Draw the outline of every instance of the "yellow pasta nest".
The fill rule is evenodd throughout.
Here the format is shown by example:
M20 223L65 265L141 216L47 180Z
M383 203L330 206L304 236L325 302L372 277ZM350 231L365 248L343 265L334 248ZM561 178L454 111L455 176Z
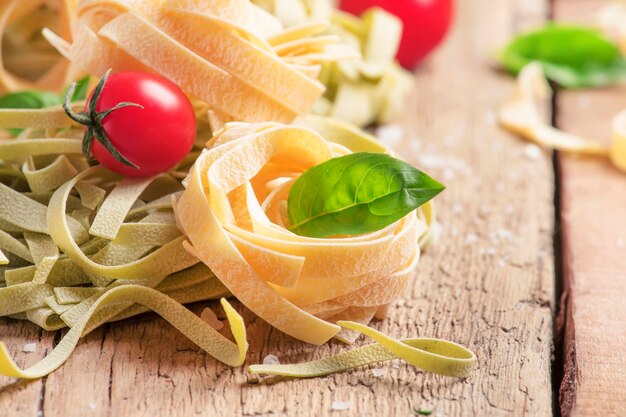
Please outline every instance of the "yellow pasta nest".
M231 120L257 122L267 121L290 122L299 114L306 114L324 92L324 87L317 79L323 61L358 57L358 52L340 43L337 36L314 36L326 29L327 24L318 22L309 23L284 30L280 22L268 13L246 0L228 0L217 2L208 2L200 0L86 0L79 3L71 44L48 29L43 35L68 59L91 74L101 76L109 68L118 71L138 70L159 73L177 84L187 93L209 104L215 126Z
M77 68L59 54L41 35L41 30L47 27L52 28L61 36L66 39L71 39L71 22L75 7L75 0L0 0L0 69L0 93L32 89L59 90L78 77Z
M270 123L256 124L235 124L228 125L216 134L209 147L197 160L189 175L186 189L176 207L178 222L191 243L187 249L204 262L240 301L271 325L296 338L314 344L322 344L337 334L340 328L333 323L339 320L351 320L367 323L388 304L402 295L420 256L419 240L429 229L423 213L431 214L428 204L420 217L414 212L383 230L357 237L320 239L297 236L285 228L287 199L291 185L304 171L329 159L352 152L368 151L391 152L384 145L357 134L333 135L331 143L307 128ZM343 339L354 340L347 334Z

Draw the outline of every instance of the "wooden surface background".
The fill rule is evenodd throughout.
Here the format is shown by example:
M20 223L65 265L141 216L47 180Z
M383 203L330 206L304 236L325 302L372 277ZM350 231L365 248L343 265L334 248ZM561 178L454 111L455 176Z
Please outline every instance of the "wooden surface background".
M0 378L0 416L48 417L119 416L411 416L413 408L434 409L434 416L551 416L560 413L554 387L559 384L559 354L553 347L558 279L555 258L555 179L551 153L530 152L526 143L502 131L496 124L496 110L510 94L515 80L491 68L492 53L518 31L542 23L552 11L548 0L459 0L455 28L444 47L418 71L416 88L399 128L387 133L386 138L403 156L448 185L437 204L443 229L440 244L425 252L407 296L393 305L388 319L373 326L396 337L424 336L451 339L476 351L480 364L472 377L461 381L420 372L398 361L319 379L284 381L274 384L252 384L243 369L230 369L207 356L158 317L148 315L100 328L84 339L66 364L46 379L22 382ZM605 267L619 253L603 254L604 246L616 242L615 217L598 216L595 199L580 200L580 192L604 192L594 181L585 181L581 172L614 178L609 187L623 187L625 181L601 164L561 158L566 239L568 284L571 300L581 299L580 305L566 304L568 331L566 346L568 364L563 407L565 414L594 415L590 408L596 394L615 411L624 411L624 401L611 403L614 394L607 373L622 347L626 332L614 336L623 343L593 356L605 336L599 329L624 319L610 312L624 305L626 285L618 287L619 272L624 281L624 255L619 270ZM338 343L315 349L281 334L239 306L248 326L250 347L247 364L259 363L267 354L275 354L284 364L326 356L346 349ZM594 103L584 122L579 119L580 103L589 100L581 92L558 96L558 123L581 133L607 133L593 126L605 126L617 100L611 92L589 94ZM44 357L63 334L46 334L33 325L1 320L0 337L24 367ZM601 293L607 300L600 317L583 307L596 279L608 285ZM563 0L556 13L567 15L581 0ZM28 354L21 351L26 343L37 342L37 352ZM333 402L352 402L348 410L333 410ZM603 229L602 240L589 239L590 234ZM616 217L625 201L610 206ZM199 313L204 306L218 307L214 302L191 307ZM552 360L557 368L552 382Z
M564 376L561 388L561 410L563 415L584 416L626 416L626 219L626 176L605 161L561 156L559 162L562 181L562 211L564 270L564 288L568 301L565 316L566 327L565 340ZM598 140L608 144L611 138L611 120L619 112L626 109L626 85L602 89L560 92L557 97L557 125L564 130ZM604 2L591 0L557 1L554 12L556 18L574 22L587 22Z

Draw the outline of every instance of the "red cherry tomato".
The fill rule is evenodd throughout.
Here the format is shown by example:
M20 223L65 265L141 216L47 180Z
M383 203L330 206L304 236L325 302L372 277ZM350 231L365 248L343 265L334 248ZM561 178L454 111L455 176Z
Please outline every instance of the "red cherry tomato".
M404 31L398 55L398 59L403 66L410 69L414 67L426 57L444 38L451 24L454 11L454 0L341 0L341 9L358 16L371 7L379 7L399 17L404 22Z
M100 163L113 171L128 176L149 176L168 171L180 162L191 151L196 135L196 122L194 110L189 100L177 85L159 75L137 72L122 72L111 74L105 84L96 106L98 113L112 108L122 102L131 102L144 107L125 107L114 111L103 119L102 125L114 147L128 160L136 165L139 169L122 164L100 143L94 139L92 145L92 153ZM93 91L87 102L85 111L89 113L88 104L93 97Z

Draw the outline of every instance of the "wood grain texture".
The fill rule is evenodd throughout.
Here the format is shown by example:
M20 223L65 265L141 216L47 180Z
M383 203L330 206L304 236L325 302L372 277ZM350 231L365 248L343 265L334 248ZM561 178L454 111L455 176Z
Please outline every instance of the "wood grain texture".
M417 75L416 93L407 106L403 137L394 144L402 155L449 186L437 203L444 228L440 244L427 252L420 263L416 277L405 298L396 302L390 310L390 318L373 326L396 337L428 336L450 339L476 350L480 365L472 377L463 381L425 374L396 361L325 378L251 385L243 369L229 369L202 353L159 318L149 315L100 328L84 340L66 364L47 379L40 405L44 417L167 416L409 416L413 407L434 408L436 416L552 416L552 394L550 375L554 297L553 220L553 174L549 154L536 158L524 157L524 143L500 130L495 123L495 110L509 96L514 80L490 69L489 58L516 30L543 21L548 12L546 0L463 0L458 2L456 28L445 46ZM237 305L248 325L250 347L247 364L259 363L268 354L277 355L283 363L303 361L343 351L346 347L333 343L317 349L286 337ZM0 409L16 416L37 417L38 382L34 383L32 395L21 398L1 394ZM19 333L18 324L4 322L2 338ZM332 411L333 401L352 401L349 411ZM15 354L23 340L12 336ZM383 368L383 376L375 378L372 368ZM18 353L21 364L26 356ZM192 308L199 313L202 304Z
M566 313L565 373L561 391L561 407L563 416L626 416L626 299L626 224L624 217L626 202L626 176L615 169L606 160L588 159L560 156L562 182L562 224L564 232L564 257L565 289L569 295ZM626 86L595 90L560 92L557 103L559 128L608 143L611 136L611 118L626 107ZM602 2L586 0L558 0L554 14L557 19L589 23L591 18Z

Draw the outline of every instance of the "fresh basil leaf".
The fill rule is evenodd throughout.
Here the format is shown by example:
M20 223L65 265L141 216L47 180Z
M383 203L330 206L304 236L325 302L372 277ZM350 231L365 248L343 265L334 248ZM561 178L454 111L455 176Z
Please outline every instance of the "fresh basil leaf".
M0 108L9 109L38 109L56 106L62 104L62 98L53 93L44 91L23 91L21 92L10 93L0 97ZM7 129L13 136L17 136L24 129Z
M10 93L0 97L0 108L29 109L37 109L49 107L62 104L62 99L57 95L53 93L44 91L21 91L23 92Z
M596 87L608 85L620 80L626 79L626 61L615 44L606 38L596 29L577 26L552 23L542 28L520 35L511 42L500 55L500 61L505 68L514 74L518 74L521 69L531 62L536 61L541 63L548 78L566 88Z
M433 198L443 190L444 186L409 164L385 154L375 153L355 153L327 161L306 171L292 186L288 199L288 214L291 225L290 230L298 235L312 237L325 237L339 235L357 235L379 230L397 221Z
M77 85L71 99L72 102L77 101L86 100L87 97L90 78L88 75L77 81ZM69 88L69 87L68 87L63 95L64 98Z

